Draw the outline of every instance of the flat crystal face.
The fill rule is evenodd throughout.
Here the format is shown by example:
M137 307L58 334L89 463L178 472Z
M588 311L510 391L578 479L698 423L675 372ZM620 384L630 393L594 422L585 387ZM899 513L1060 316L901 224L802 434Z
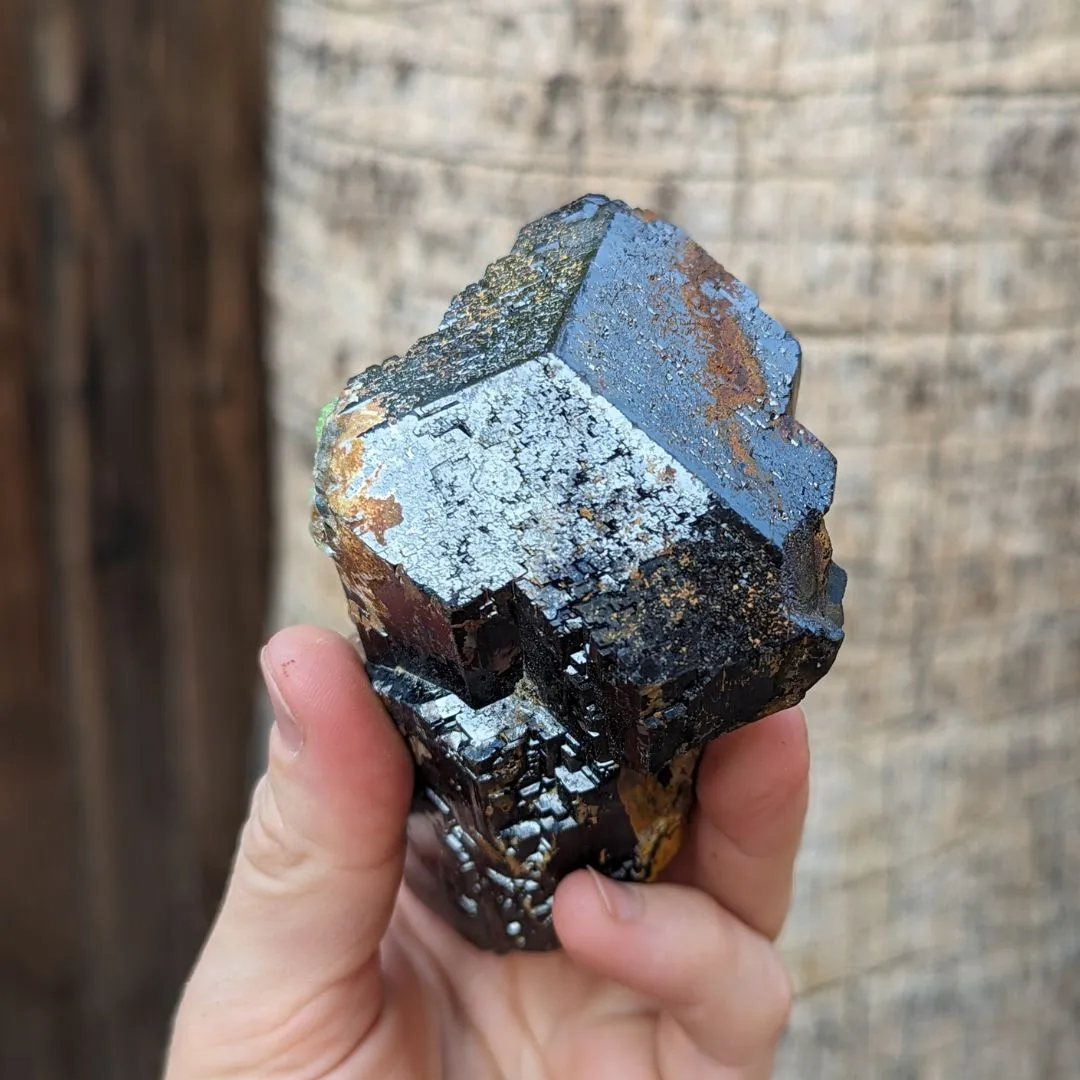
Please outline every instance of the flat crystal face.
M601 565L613 580L624 581L631 570L686 537L710 508L711 491L553 354L512 367L361 435L364 459L336 496L339 507L364 498L383 505L395 501L401 521L383 531L381 539L366 533L382 560L405 567L412 581L454 608L517 581L537 589L560 579L574 562Z
M337 564L366 655L381 671L409 671L417 681L401 701L405 683L385 682L384 697L400 706L395 716L430 753L451 768L450 730L409 697L422 684L458 703L460 723L487 723L504 708L545 718L593 764L642 775L657 777L718 734L795 702L829 669L842 639L843 572L834 565L823 519L832 499L836 461L794 418L801 359L798 342L759 307L757 297L675 226L600 196L588 196L525 227L512 251L454 299L438 329L407 352L354 376L324 420L316 464L313 533ZM490 819L463 820L488 780L464 773L452 799L431 779L427 807L447 806L440 851L454 851L456 829L498 847ZM630 845L618 865L657 863ZM523 822L537 817L522 801L514 812Z

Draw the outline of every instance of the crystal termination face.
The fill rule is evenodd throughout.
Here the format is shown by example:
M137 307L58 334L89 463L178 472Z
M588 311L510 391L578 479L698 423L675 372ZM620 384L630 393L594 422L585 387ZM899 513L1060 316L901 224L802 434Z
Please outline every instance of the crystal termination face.
M494 950L552 948L551 899L558 880L587 864L620 879L651 880L678 850L691 802L696 758L706 741L796 702L830 668L842 639L843 572L835 565L823 519L832 499L836 460L794 417L801 356L797 341L758 307L757 297L675 226L602 196L588 196L523 228L512 251L454 299L437 330L408 351L352 377L324 420L316 459L313 534L337 565L373 682L414 753L417 781L407 877L415 889L475 943Z

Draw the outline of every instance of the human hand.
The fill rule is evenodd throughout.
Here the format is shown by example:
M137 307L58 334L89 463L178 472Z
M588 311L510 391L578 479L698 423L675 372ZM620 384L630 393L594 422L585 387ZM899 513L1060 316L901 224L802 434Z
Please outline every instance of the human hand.
M325 1080L702 1080L767 1078L791 1001L788 977L772 943L785 917L808 794L808 752L802 711L790 709L715 741L704 751L688 840L661 884L621 885L586 870L568 876L556 893L554 917L562 951L499 956L479 951L458 937L401 885L405 824L413 786L408 752L374 694L352 645L329 631L296 626L273 637L262 658L275 713L268 772L256 788L225 900L178 1008L165 1080Z

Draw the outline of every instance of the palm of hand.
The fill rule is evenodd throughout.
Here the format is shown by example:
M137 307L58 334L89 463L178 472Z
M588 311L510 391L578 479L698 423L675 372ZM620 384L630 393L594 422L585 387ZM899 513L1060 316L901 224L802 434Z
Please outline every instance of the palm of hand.
M386 1008L343 1077L364 1080L398 1075L414 1080L593 1080L671 1080L689 1077L757 1078L769 1076L773 1041L785 1016L786 1000L783 983L741 987L760 998L741 1014L764 1035L764 1041L744 1031L718 1040L731 1063L746 1055L744 1063L726 1065L712 1056L655 998L585 969L565 952L497 956L477 951L461 941L408 893L404 893L385 945ZM415 1018L426 1017L425 1038L420 1040Z
M166 1072L167 1080L271 1076L297 1080L652 1080L767 1077L788 1006L788 982L770 941L783 922L807 796L805 727L799 710L788 710L709 746L700 767L696 805L687 841L662 884L622 887L583 870L564 880L556 896L555 923L564 947L560 952L497 957L469 946L400 885L411 767L347 643L326 631L285 631L268 647L264 662L278 719L268 777L258 786L225 903L180 1006Z

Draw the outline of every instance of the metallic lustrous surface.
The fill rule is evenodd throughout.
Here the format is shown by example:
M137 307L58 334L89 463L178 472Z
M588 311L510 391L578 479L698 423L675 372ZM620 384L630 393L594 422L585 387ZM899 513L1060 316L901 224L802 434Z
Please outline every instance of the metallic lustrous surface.
M515 693L478 710L410 673L372 666L371 679L410 744L417 762L418 782L410 831L409 881L418 892L474 941L491 949L542 948L555 944L550 921L552 896L557 882L568 872L588 863L615 877L632 881L647 878L675 852L692 795L693 754L654 780L620 768L596 747L571 735L524 684ZM643 829L630 799L641 788L651 788L650 833Z
M685 804L683 774L705 741L798 700L832 663L841 639L843 572L833 565L823 516L832 498L835 460L793 417L801 354L794 339L758 307L757 298L676 227L598 196L590 196L523 229L512 252L454 300L438 331L407 352L353 378L323 423L316 465L314 533L336 562L380 691L413 746L427 821L427 896L469 887L449 908L465 933L490 948L542 947L553 943L548 917L550 894L561 874L588 862L625 876L650 877L674 849ZM514 845L515 828L539 839L525 859ZM569 818L544 812L556 794Z

